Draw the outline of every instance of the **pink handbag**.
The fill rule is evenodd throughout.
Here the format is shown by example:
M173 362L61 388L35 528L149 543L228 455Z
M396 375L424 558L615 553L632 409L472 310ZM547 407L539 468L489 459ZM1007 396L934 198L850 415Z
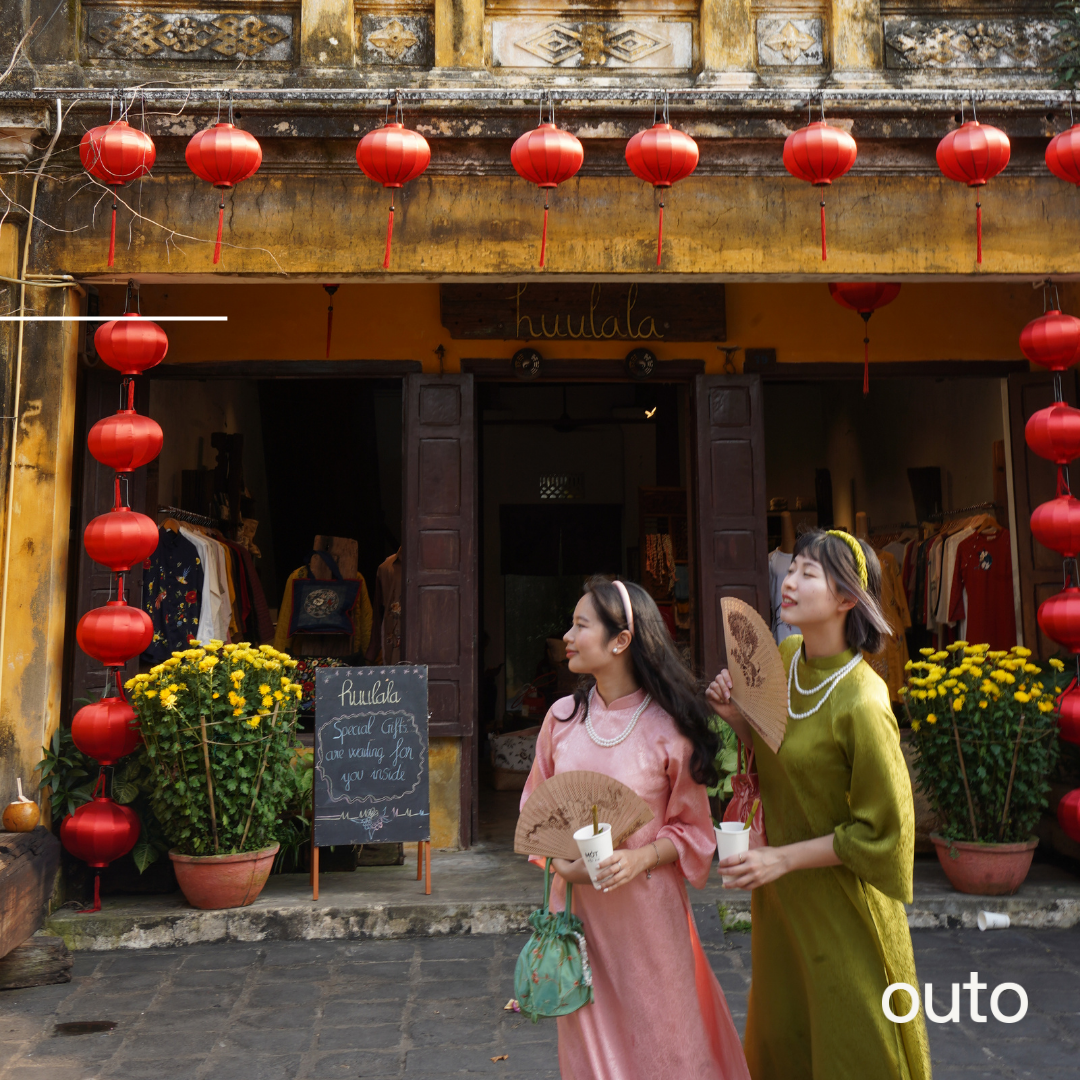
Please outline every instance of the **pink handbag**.
M732 797L725 810L723 820L727 822L745 822L756 799L760 800L760 789L758 775L753 769L754 751L750 748L744 771L743 766L743 742L738 740L738 771L732 777ZM760 802L751 825L751 834L749 844L751 849L768 845L763 816L763 806Z

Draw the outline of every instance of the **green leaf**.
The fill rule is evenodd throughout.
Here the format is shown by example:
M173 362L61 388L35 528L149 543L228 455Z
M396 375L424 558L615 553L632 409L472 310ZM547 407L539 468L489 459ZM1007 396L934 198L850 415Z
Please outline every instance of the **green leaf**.
M160 857L161 853L155 845L141 836L132 850L132 855L136 866L140 874Z
M122 805L130 804L139 794L139 789L137 785L131 782L126 781L116 782L115 778L112 787L112 796L115 801Z

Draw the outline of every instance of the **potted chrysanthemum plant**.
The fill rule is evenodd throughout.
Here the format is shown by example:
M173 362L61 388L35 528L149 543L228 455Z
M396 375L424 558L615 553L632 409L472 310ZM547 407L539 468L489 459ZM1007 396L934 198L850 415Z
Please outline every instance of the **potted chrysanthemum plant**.
M288 677L297 662L267 645L212 643L173 653L171 658L126 682L131 702L139 717L146 757L154 780L149 803L172 847L169 852L182 891L191 905L202 908L238 907L252 903L264 886L279 847L275 836L294 787L295 723L302 688Z
M1048 800L1049 779L1059 752L1056 703L1067 682L1062 661L1053 657L1045 666L1032 662L1031 651L1018 645L1005 652L960 641L941 651L921 649L922 660L907 663L909 676L902 692L910 721L918 783L944 822L939 833L930 835L945 873L957 891L987 895L1014 894L1028 873L1038 840L1033 834Z

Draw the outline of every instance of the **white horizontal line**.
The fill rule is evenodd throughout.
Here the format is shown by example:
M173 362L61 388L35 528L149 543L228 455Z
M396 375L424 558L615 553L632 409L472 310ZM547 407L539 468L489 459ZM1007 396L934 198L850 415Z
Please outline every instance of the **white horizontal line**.
M5 315L0 317L0 322L89 322L100 323L122 319L124 316L91 315L71 316L57 316L35 315L20 316L16 315ZM142 317L149 322L223 322L228 321L228 316L223 315L211 316L184 316L152 316Z

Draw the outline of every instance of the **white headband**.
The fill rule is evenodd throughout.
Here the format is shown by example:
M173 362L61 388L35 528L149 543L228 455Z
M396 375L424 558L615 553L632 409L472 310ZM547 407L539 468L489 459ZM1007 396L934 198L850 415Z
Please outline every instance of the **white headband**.
M630 597L627 589L624 583L620 580L616 579L613 583L621 595L627 627L633 637L634 631L634 624L632 607Z

